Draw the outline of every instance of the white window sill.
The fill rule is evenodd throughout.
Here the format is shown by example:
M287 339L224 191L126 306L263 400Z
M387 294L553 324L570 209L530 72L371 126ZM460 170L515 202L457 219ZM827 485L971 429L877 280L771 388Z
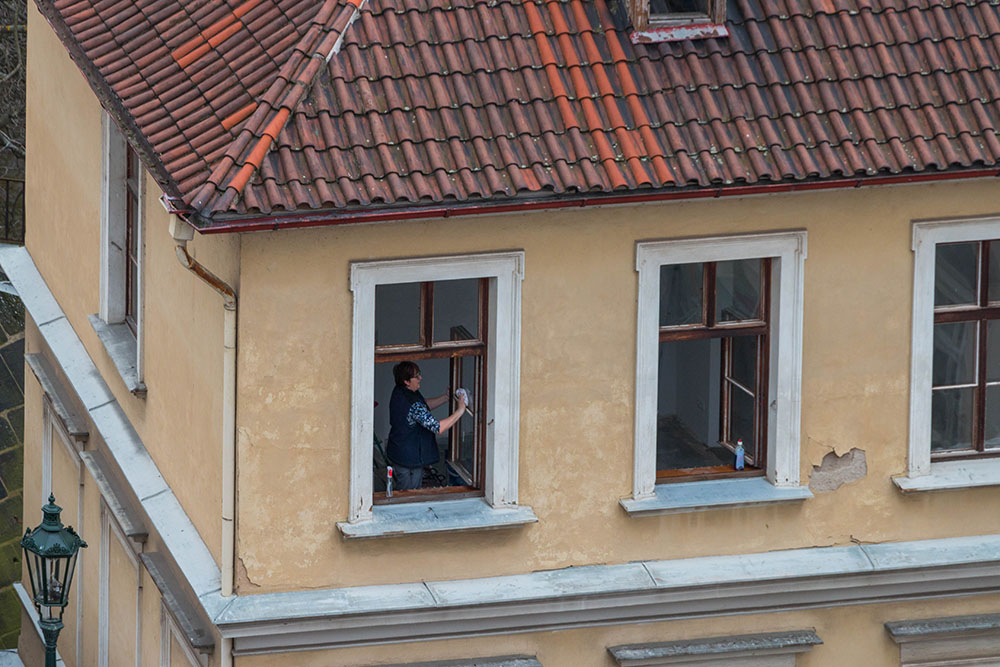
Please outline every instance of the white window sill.
M373 506L372 519L353 523L341 521L336 525L346 539L384 537L418 534L503 528L537 522L537 518L529 506L492 508L481 498L461 499Z
M130 393L139 397L146 397L146 385L138 378L137 361L137 339L125 323L109 324L102 320L98 314L89 315L89 321L119 373L126 387Z
M982 487L1000 486L1000 458L952 461L932 463L930 473L926 475L915 477L902 476L893 478L895 485L904 493L909 493Z
M619 501L629 516L639 516L694 512L803 501L814 496L807 487L775 487L763 477L656 484L654 497L639 499L630 498Z

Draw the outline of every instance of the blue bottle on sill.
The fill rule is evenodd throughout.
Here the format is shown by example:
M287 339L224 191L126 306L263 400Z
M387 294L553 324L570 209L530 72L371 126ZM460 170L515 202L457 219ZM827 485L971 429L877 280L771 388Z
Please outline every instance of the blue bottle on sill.
M735 470L744 470L745 466L745 450L741 439L738 439L737 445L735 449Z

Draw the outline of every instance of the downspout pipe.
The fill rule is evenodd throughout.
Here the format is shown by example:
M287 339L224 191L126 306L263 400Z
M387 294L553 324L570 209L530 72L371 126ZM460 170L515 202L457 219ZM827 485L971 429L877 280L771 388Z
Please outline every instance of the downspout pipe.
M222 546L221 571L221 594L227 597L233 595L235 551L234 515L235 511L236 373L237 310L237 294L231 286L190 256L187 249L187 242L193 239L194 229L176 214L170 214L169 230L175 243L175 251L180 264L222 296L224 312L223 369L222 461Z

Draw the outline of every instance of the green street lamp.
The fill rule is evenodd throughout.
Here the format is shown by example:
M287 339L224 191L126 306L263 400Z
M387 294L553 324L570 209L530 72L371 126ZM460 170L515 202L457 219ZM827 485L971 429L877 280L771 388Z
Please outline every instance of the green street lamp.
M62 617L69 600L69 593L79 549L88 546L71 527L64 527L60 519L62 508L56 505L54 496L50 494L48 504L42 507L43 517L42 524L34 529L27 529L20 543L25 553L25 559L28 569L34 603L40 615L40 626L43 632L46 654L46 667L56 667L56 646L59 633L63 626Z

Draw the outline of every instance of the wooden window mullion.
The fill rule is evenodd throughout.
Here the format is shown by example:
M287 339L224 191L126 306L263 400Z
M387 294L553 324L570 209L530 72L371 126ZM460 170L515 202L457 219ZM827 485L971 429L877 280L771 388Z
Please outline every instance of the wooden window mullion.
M974 400L973 449L978 452L985 451L986 388L987 378L988 326L988 320L985 316L978 320L976 369L977 373L977 383ZM980 242L979 261L979 276L978 303L984 314L989 304L989 259L990 241Z
M705 327L712 327L715 325L716 283L716 262L707 262L704 266L703 309L703 313L702 322Z

